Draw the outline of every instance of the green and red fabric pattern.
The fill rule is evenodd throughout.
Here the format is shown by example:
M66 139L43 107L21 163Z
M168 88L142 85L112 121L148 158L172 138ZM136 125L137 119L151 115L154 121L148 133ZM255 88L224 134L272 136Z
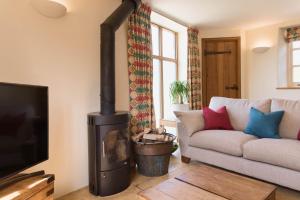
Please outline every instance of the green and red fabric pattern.
M150 20L151 8L145 4L142 4L140 8L136 11L129 17L128 28L128 61L129 83L129 92L130 130L132 134L136 134L142 131L146 128L155 128L155 121L153 105L152 88L152 79L153 75L152 56L151 33L151 22Z

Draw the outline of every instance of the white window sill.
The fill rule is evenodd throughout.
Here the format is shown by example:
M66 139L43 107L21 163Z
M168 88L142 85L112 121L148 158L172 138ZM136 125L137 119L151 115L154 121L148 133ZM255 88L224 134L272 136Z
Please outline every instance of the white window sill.
M296 86L292 87L281 87L275 88L279 90L288 89L300 89L300 86Z

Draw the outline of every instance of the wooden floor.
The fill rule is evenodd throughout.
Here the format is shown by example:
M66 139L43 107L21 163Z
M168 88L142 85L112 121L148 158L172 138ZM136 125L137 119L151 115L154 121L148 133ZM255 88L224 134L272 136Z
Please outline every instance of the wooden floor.
M139 199L137 195L139 192L149 188L160 183L165 180L171 177L174 177L190 170L190 166L201 165L201 163L197 162L192 162L188 164L181 163L178 153L176 151L175 156L172 156L170 163L169 174L161 177L151 178L143 176L138 174L134 174L132 183L130 187L126 190L118 194L112 196L106 197L96 197L90 194L87 187L81 189L77 191L71 193L58 199L59 200L96 200L100 199L115 200L135 200ZM300 192L298 192L284 188L279 187L276 194L276 200L300 200Z

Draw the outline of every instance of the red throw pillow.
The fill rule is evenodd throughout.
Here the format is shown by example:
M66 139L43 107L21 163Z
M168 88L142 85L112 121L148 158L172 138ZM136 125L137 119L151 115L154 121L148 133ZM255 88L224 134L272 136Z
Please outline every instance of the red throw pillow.
M205 124L205 130L219 129L224 130L233 130L227 111L226 107L224 106L215 111L207 107L203 109L203 113Z
M298 138L299 141L300 139L300 128L298 134L298 135L297 139Z

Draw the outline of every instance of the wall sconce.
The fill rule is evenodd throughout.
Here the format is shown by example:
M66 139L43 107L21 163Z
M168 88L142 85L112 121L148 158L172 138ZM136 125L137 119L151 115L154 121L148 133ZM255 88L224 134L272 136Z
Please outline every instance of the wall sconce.
M257 46L259 47L255 47L251 50L255 53L264 53L270 49L272 47L268 46Z
M58 18L62 17L66 14L67 10L66 6L63 4L55 0L32 0L31 3L32 6L41 14L47 17L54 18Z

